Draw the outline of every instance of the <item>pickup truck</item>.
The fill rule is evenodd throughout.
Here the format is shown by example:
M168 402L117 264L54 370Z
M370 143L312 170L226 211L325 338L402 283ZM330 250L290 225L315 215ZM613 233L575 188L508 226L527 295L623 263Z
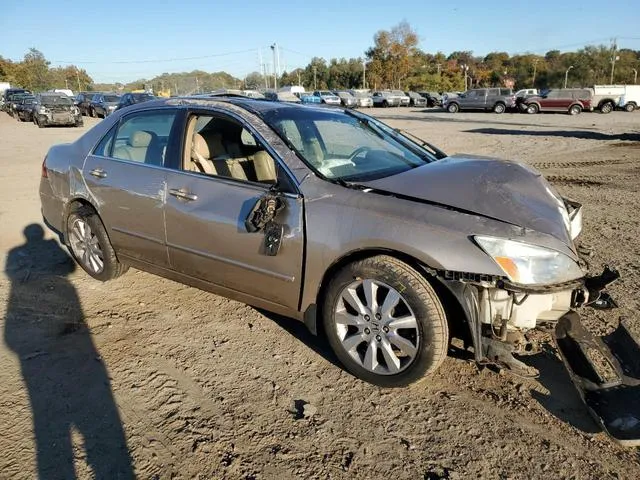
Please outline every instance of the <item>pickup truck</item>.
M479 110L492 111L498 114L504 113L507 109L515 107L515 96L511 89L503 88L481 88L467 91L453 98L447 98L443 106L449 113L455 113L461 110Z

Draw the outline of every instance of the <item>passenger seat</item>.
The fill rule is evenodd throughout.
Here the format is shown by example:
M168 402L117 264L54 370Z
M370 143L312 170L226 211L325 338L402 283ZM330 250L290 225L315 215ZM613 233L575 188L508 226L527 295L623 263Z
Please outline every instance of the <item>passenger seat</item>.
M269 183L276 183L277 175L275 162L271 155L264 150L260 150L253 155L249 157L253 162L254 167L256 174L256 178L258 182Z
M157 144L157 140L153 143L155 135L145 131L134 131L129 137L126 145L117 147L114 152L115 158L156 165L162 165L162 152L160 148Z
M203 136L196 132L193 136L191 154L191 161L195 168L193 170L212 175L216 175L218 174L214 164L211 158L211 153L208 145Z

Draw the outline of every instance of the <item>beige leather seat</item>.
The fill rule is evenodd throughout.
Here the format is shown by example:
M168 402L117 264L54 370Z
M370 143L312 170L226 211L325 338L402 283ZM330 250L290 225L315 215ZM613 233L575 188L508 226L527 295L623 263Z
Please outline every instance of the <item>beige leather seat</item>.
M191 159L192 168L189 169L212 175L217 175L218 173L211 158L211 152L209 146L202 135L195 133L192 138Z
M257 152L251 157L256 174L256 178L258 182L275 183L277 179L276 165L274 159L266 151L262 150Z
M304 141L304 154L306 159L315 166L317 167L321 165L324 159L324 154L317 138L311 138Z
M162 152L158 147L158 156L161 158L150 158L155 157L151 144L153 138L152 134L145 131L134 131L129 137L126 145L117 147L113 154L115 158L158 165L162 165Z

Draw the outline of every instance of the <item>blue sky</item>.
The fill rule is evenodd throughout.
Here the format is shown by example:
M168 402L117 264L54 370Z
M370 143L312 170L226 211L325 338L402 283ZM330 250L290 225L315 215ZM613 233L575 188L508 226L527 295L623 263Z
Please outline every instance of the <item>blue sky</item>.
M587 44L609 43L616 36L620 47L640 49L640 31L637 27L640 10L640 0L554 0L496 2L460 0L437 2L427 0L383 1L326 0L321 2L236 0L232 2L209 0L172 2L167 0L114 0L99 2L64 0L8 0L2 9L0 20L0 55L19 61L30 46L39 49L55 65L75 64L86 69L96 82L125 82L166 72L190 71L194 69L209 71L225 70L238 77L259 69L259 48L265 62L273 62L269 46L275 42L281 47L281 65L289 70L306 65L312 56L347 58L361 56L372 43L375 31L389 28L406 19L419 34L421 48L429 52L471 50L478 56L497 49L511 53L543 53L550 49L573 50Z

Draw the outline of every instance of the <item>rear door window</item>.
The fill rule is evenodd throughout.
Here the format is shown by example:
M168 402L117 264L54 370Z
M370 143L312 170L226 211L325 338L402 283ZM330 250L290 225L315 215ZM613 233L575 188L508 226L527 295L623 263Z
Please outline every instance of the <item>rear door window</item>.
M126 117L118 126L111 148L110 157L123 160L159 166L164 165L165 155L170 135L176 116L176 110L165 111L147 112L135 114Z

